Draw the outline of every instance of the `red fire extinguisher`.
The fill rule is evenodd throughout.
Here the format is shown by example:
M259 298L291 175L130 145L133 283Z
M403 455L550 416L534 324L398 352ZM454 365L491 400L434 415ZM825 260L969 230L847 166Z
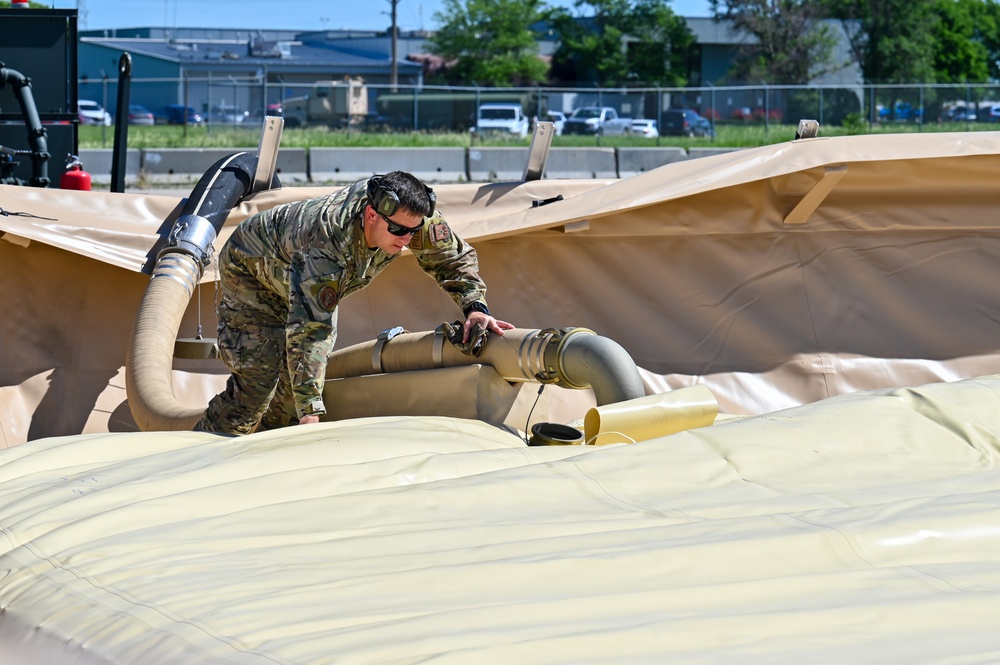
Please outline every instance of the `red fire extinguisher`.
M82 190L91 191L91 177L89 173L82 170L82 164L76 155L68 154L66 170L61 177L60 182L60 189Z

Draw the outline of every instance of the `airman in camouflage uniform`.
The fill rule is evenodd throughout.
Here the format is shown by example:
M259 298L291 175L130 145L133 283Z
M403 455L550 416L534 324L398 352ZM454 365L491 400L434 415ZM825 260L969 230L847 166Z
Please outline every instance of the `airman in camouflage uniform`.
M434 211L433 192L411 174L397 171L358 183L323 197L285 204L249 217L237 227L220 254L221 294L218 310L220 355L232 373L223 392L212 399L196 430L241 434L299 423L316 423L325 412L322 395L327 361L337 339L337 306L342 299L368 285L408 244L423 271L431 275L465 313L465 339L475 326L500 334L514 326L491 316L485 300L486 287L479 275L476 251L451 231L440 211Z

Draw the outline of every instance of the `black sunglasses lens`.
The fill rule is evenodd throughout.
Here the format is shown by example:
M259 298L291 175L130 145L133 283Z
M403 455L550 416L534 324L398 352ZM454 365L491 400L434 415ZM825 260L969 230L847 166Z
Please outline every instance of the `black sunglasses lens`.
M389 233L395 236L400 237L410 234L413 234L420 230L423 226L423 220L416 227L408 227L395 223L386 216L382 215L387 224L387 229Z

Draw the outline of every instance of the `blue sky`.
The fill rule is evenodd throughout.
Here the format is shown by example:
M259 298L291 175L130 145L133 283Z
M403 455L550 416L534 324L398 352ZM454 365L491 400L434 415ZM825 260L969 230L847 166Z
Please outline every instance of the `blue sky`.
M46 3L57 9L79 9L79 29L96 29L144 26L197 27L304 29L386 29L390 24L391 0L55 0ZM443 0L397 0L397 18L400 30L435 29L437 25L432 16L443 7ZM671 6L676 13L685 16L709 16L708 0L673 0ZM549 0L550 4L572 7L572 0Z

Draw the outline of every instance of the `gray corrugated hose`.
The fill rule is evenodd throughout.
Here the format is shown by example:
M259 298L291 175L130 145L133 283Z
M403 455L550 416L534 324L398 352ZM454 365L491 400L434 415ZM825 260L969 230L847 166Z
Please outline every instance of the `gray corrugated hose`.
M447 340L443 331L398 334L387 340L379 339L345 348L332 354L328 366L327 379L342 378L387 372L394 372L478 364L492 365L505 380L516 382L530 381L555 384L574 389L593 388L598 406L645 396L639 371L631 357L620 345L585 328L547 329L515 329L505 331L503 336L492 335L478 357L465 355Z
M180 323L205 268L209 264L213 244L230 210L252 191L257 156L252 153L236 153L220 160L207 171L193 190L170 233L167 244L160 252L136 317L126 356L126 390L130 411L142 431L189 430L197 423L205 409L182 406L174 393L171 373L174 348Z

